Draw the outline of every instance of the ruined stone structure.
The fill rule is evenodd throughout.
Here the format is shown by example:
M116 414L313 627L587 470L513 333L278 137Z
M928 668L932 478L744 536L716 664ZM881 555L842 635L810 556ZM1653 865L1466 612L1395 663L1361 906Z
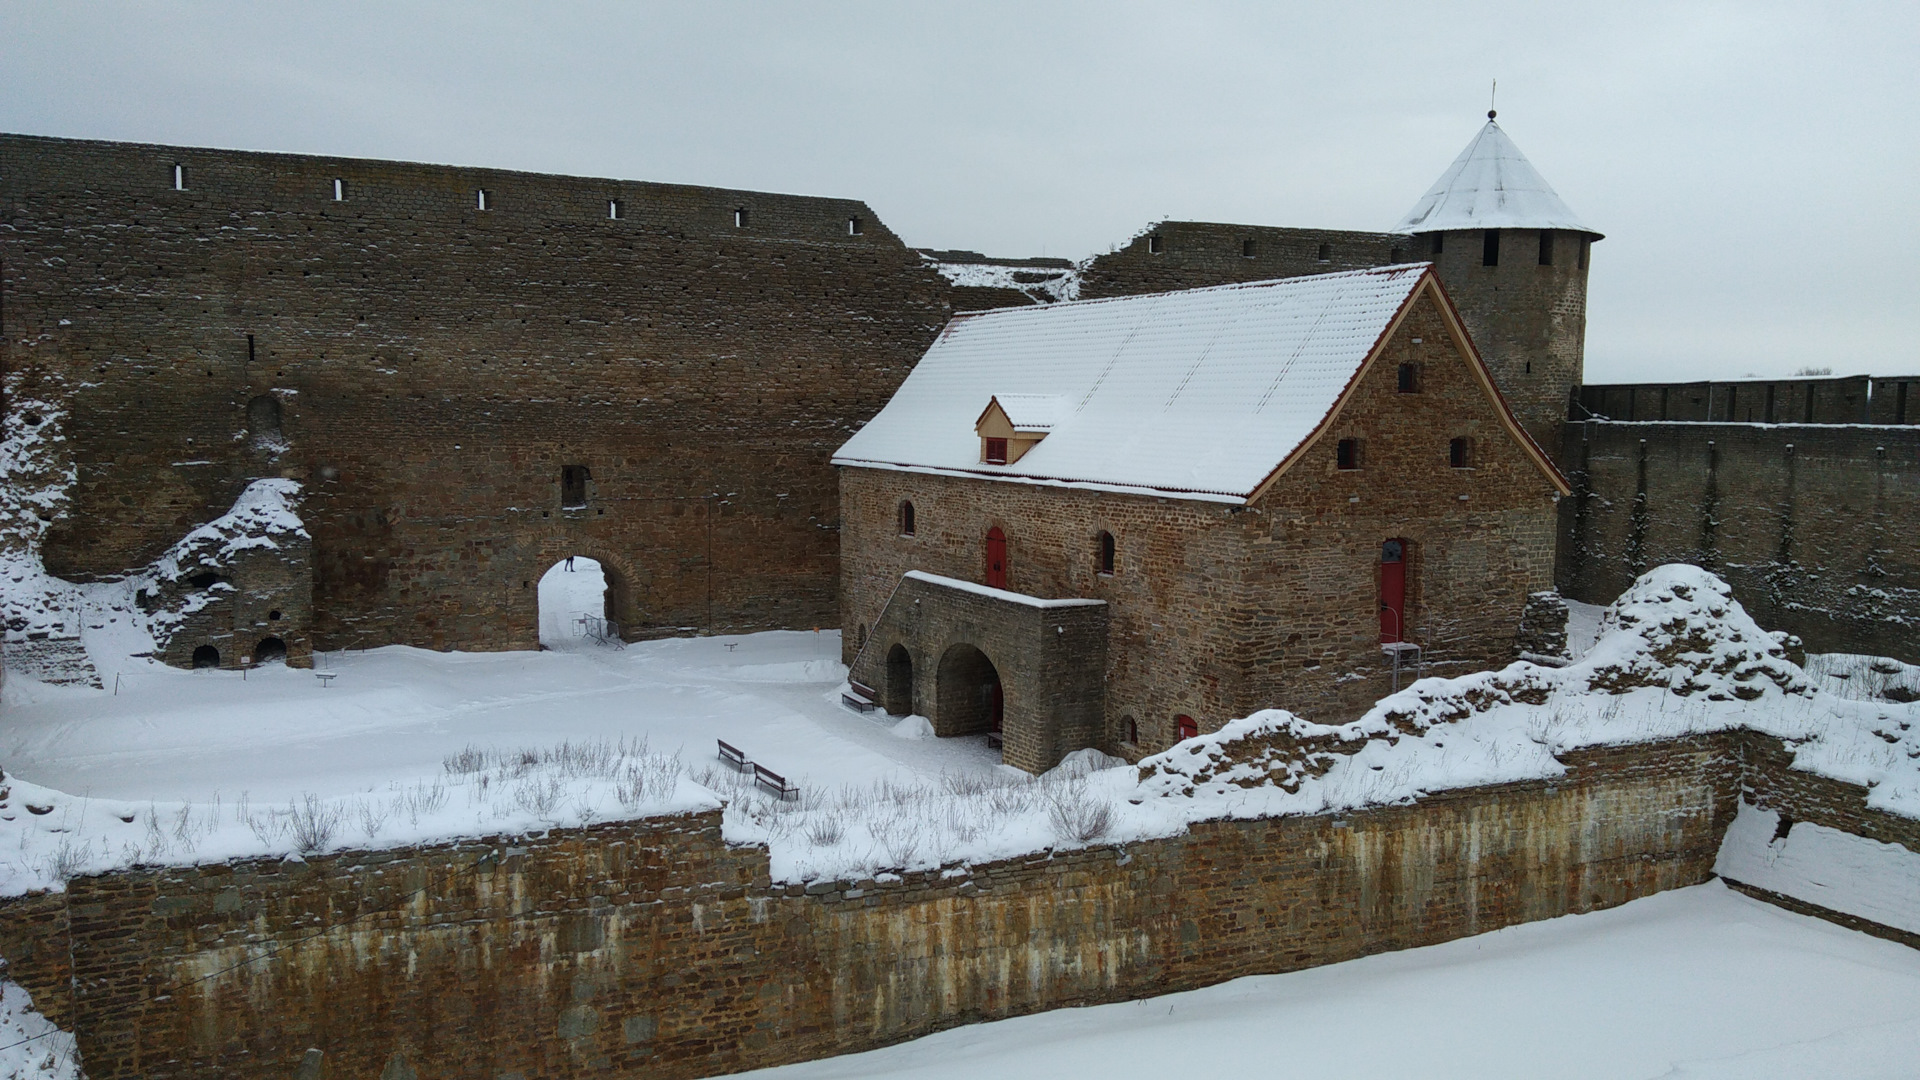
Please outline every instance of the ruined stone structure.
M1530 595L1551 586L1555 501L1564 483L1502 403L1431 270L1416 265L1134 300L1108 300L958 318L879 417L840 450L843 532L843 648L854 677L892 711L924 710L940 733L974 730L974 719L949 721L950 702L972 700L947 690L948 651L963 646L982 652L991 670L953 674L1001 695L1008 762L1038 772L1085 745L1134 758L1277 702L1322 720L1348 719L1393 687L1396 659L1436 674L1499 667L1514 657L1516 627ZM1015 620L948 613L980 605L964 588L902 579L913 570L997 588L999 611L1063 623L1068 612L1037 606L1075 600L1105 602L1105 672L1073 706L1104 716L1098 739L1071 740L1084 721L1065 715L1064 684L1013 649ZM1050 432L1004 466L978 447L973 417L993 399L1031 413L1053 398L1060 401ZM893 689L905 670L914 693Z
M533 648L537 642L535 581L560 557L587 554L607 567L616 617L630 636L832 625L836 612L837 495L827 455L879 407L947 317L947 285L858 201L398 163L8 136L0 139L0 365L50 377L66 388L66 430L78 482L40 548L50 572L77 581L120 575L146 563L196 525L223 514L250 480L282 476L304 480L311 549L312 641L318 649L405 643L435 648Z

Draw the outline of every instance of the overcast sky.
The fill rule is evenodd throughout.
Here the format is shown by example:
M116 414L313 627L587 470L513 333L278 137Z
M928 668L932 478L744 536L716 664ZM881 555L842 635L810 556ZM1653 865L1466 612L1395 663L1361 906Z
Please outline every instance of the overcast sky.
M1389 228L1441 173L1482 123L1495 77L1502 125L1575 211L1609 237L1594 250L1589 316L1588 381L1785 374L1807 365L1881 373L1920 372L1920 74L1920 4L1628 3L1166 3L640 4L0 3L0 131L429 161L864 198L910 245L1077 258L1109 249L1159 217L1374 230Z

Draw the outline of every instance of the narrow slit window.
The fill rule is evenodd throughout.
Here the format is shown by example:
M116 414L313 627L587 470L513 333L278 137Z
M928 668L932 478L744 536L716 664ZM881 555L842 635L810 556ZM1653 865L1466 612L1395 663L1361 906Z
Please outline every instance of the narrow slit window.
M1139 740L1138 722L1132 715L1125 715L1122 720L1123 739L1130 744L1137 744Z
M492 209L492 200L490 191L483 188L481 189L476 189L476 208L482 211L486 211Z
M1336 451L1336 467L1341 470L1356 470L1360 468L1360 447L1358 438L1347 438L1338 440Z
M1467 469L1472 467L1471 440L1465 437L1454 437L1449 444L1449 463L1451 468L1458 469Z
M1588 264L1591 239L1583 236L1580 245L1578 260L1578 268L1584 270L1588 268Z
M172 167L172 175L173 189L177 191L186 191L186 174L184 165L176 163Z
M618 220L624 217L624 208L623 201L619 199L609 199L607 205L609 220Z
M991 464L1007 464L1007 438L985 438L985 462Z
M345 184L343 179L335 177L332 181L332 200L337 202L345 200Z
M1318 246L1317 255L1317 259L1322 262L1331 261L1332 251L1330 243L1322 243Z
M900 506L899 513L899 535L911 537L916 535L916 513L914 505L911 501L903 501Z
M1257 255L1257 245L1255 239L1244 239L1242 245L1242 257L1247 258L1255 258Z
M1099 538L1098 566L1100 574L1111 575L1115 572L1117 550L1116 540L1111 532L1102 531Z
M743 228L747 226L749 213L747 208L742 207L735 209L733 214L734 224L735 228Z
M1444 233L1437 232L1430 235L1431 243L1430 250L1432 254L1437 255L1443 252Z
M863 234L863 220L859 217L855 216L847 218L847 227L848 235L856 236Z
M1419 365L1414 363L1403 363L1398 366L1397 381L1397 392L1404 394L1413 394L1419 392Z
M1157 234L1147 236L1147 249L1149 254L1159 254L1163 252L1163 238Z
M1554 262L1554 233L1550 230L1541 230L1539 236L1538 264L1542 266L1552 266Z
M1494 229L1483 230L1483 266L1498 266L1500 253L1500 230Z

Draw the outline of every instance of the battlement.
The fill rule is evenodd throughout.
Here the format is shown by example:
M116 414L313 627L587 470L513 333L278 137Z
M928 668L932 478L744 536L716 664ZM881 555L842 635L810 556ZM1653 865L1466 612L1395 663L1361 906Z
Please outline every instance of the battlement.
M1786 424L1854 424L1899 425L1920 423L1920 376L1854 376L1837 377L1817 376L1769 380L1757 379L1676 383L1605 384L1581 386L1571 404L1569 420L1604 419L1634 422L1654 421Z

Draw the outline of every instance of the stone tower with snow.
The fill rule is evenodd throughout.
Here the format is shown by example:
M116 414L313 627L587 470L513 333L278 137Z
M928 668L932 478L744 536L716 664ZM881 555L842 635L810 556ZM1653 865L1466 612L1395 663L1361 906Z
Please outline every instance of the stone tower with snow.
M1603 237L1574 214L1495 121L1492 110L1485 125L1441 177L1392 231L1417 237L1412 257L1432 261L1484 358L1518 417L1541 446L1556 454L1570 398L1582 383L1587 279L1591 244Z

